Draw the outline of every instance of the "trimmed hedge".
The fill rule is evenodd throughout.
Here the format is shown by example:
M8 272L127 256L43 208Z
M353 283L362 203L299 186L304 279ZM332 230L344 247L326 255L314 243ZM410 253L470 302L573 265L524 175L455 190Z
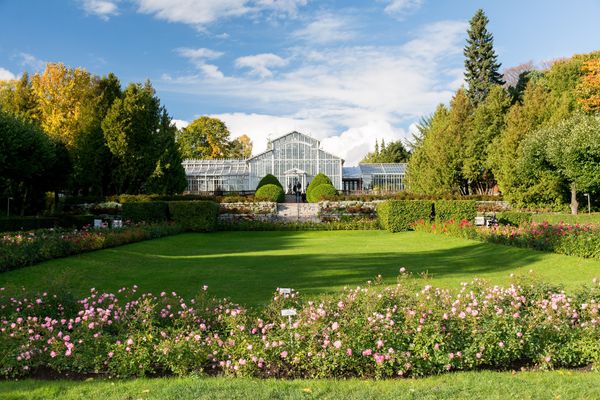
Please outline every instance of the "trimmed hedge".
M334 186L330 184L325 183L319 185L315 187L307 193L307 198L308 202L312 203L316 203L325 198L329 198L333 196L337 195L337 190Z
M328 176L322 173L319 173L315 175L315 176L309 184L307 188L307 192L312 190L314 188L322 184L327 184L332 185L332 182Z
M435 218L438 221L447 221L452 220L459 221L466 220L470 222L473 222L477 214L477 202L474 200L438 200L434 202Z
M256 189L257 191L262 187L268 185L273 185L277 186L283 190L283 186L275 176L271 174L267 174L260 180L258 184Z
M280 203L285 201L285 193L281 187L274 184L268 184L263 186L259 187L255 194L255 199L261 201L267 201Z
M122 205L122 213L123 219L135 222L163 222L168 220L169 214L168 203L164 201L145 201L141 202L127 202Z
M211 196L199 194L192 194L170 195L146 194L140 194L136 195L126 194L119 195L111 196L106 198L106 201L112 201L117 202L123 204L131 202L141 202L164 201L182 201L205 200L215 200L214 196Z
M507 225L520 226L520 225L532 222L532 218L533 214L527 212L505 211L497 214L498 223L502 225Z
M211 201L174 201L168 203L168 208L172 221L179 225L186 230L201 232L208 232L216 230L219 211L219 205Z
M583 213L583 212L576 215L568 214L534 214L532 217L532 222L547 222L551 224L563 223L568 224L583 224L600 225L600 213L594 213L588 214L587 212Z
M377 212L380 223L384 229L393 232L407 231L413 229L413 225L420 220L430 221L433 209L433 202L425 200L390 200L382 203L377 206Z
M0 218L0 232L15 231L26 231L38 229L51 228L55 227L57 223L57 219L52 217L28 217L14 216L12 217Z

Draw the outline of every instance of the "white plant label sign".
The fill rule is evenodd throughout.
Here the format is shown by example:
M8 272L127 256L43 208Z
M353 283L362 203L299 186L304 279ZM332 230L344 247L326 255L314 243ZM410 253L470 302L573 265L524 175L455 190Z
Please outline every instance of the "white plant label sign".
M285 309L281 310L281 315L284 316L289 316L287 317L295 316L296 314L296 310L294 309Z

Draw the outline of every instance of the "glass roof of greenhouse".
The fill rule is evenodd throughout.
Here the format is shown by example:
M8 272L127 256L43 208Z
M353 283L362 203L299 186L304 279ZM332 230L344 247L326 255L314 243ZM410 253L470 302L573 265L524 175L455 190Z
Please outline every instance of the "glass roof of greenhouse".
M183 161L183 166L187 176L215 176L248 175L248 166L246 160L232 159L200 160L194 159Z
M406 163L360 163L359 166L362 175L387 174L405 174L406 170Z

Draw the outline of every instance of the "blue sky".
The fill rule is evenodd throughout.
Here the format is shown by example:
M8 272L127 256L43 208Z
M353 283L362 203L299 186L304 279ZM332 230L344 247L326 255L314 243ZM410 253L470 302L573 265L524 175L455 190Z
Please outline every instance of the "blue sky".
M462 51L468 21L477 8L483 8L488 15L500 60L505 68L529 61L540 62L598 49L600 1L586 0L570 1L372 0L359 1L307 0L13 0L0 0L0 79L9 79L25 71L32 73L41 70L47 61L59 61L73 67L81 66L96 74L117 73L123 84L150 79L171 115L180 125L202 115L216 115L227 123L234 137L246 133L253 139L256 153L264 149L267 137L280 135L292 130L302 131L319 138L326 149L344 157L349 165L355 164L374 144L375 138L390 140L408 137L411 128L421 116L431 113L438 103L447 101L462 83L463 63Z

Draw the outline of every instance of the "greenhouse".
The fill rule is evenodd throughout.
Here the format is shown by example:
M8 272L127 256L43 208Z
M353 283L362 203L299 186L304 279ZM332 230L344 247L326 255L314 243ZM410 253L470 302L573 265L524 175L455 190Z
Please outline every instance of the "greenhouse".
M294 188L303 192L317 173L323 173L329 177L336 189L348 193L376 191L381 192L396 192L404 189L405 164L361 164L357 167L343 168L344 160L322 149L318 140L298 132L292 132L269 142L266 152L265 151L245 160L234 159L222 160L185 160L183 163L188 183L187 193L206 193L253 192L261 178L268 174L276 176L287 193L292 193Z

